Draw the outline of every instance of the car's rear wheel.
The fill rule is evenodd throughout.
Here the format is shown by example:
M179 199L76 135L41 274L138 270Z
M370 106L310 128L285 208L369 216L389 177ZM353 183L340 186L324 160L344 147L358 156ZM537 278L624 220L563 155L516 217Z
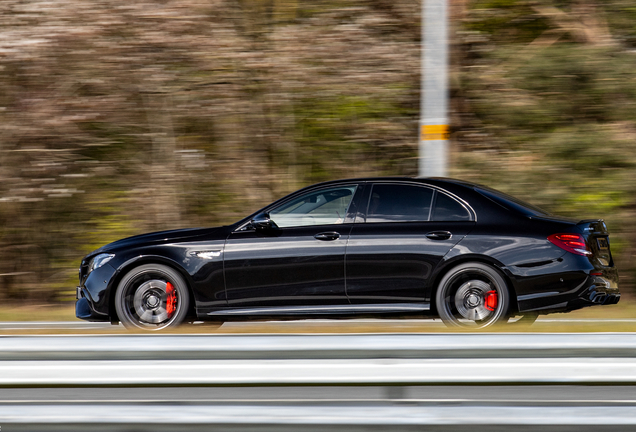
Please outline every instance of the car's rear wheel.
M488 265L480 263L464 263L451 269L441 280L436 293L436 305L439 316L448 327L455 328L477 329L487 327L506 320L510 296L506 282L498 270Z
M115 307L119 319L125 327L131 329L158 330L170 327L175 327L182 323L187 315L189 303L189 293L185 282L182 276L172 268L159 264L146 264L135 268L125 275L118 285L115 300Z

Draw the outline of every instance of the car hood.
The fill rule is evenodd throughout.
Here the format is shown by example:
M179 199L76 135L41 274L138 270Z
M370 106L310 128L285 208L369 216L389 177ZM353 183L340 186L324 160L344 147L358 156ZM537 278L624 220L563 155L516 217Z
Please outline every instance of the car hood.
M193 238L213 235L215 232L222 233L224 227L217 227L213 228L193 228L172 230L149 233L125 238L106 245L90 253L89 256L105 252L110 252L122 248L164 243L189 240Z

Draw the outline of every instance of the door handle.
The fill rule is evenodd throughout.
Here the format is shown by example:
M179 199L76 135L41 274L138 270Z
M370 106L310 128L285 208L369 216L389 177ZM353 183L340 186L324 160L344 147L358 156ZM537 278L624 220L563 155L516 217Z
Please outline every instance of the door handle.
M433 240L446 240L451 238L452 237L452 233L448 231L433 231L426 234L426 237Z
M315 236L313 237L319 240L328 241L337 240L340 236L341 235L337 232L324 232L313 235Z

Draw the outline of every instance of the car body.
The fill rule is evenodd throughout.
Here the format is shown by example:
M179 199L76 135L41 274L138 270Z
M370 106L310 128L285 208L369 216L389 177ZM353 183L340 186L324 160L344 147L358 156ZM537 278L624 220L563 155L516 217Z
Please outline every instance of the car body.
M231 320L382 317L440 317L450 326L480 328L520 316L532 321L539 314L570 311L590 305L613 304L619 302L618 275L610 252L608 231L603 219L578 220L556 217L508 195L474 183L442 178L367 178L332 181L309 186L280 199L232 225L214 228L184 229L146 234L117 241L88 254L81 263L75 315L83 320L121 322L128 327L154 330L176 325L184 321L207 320L222 322Z

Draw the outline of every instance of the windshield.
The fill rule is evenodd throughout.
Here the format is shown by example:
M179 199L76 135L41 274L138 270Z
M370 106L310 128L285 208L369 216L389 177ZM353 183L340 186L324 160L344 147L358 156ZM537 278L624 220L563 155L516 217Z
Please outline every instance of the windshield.
M475 190L496 203L509 210L517 212L529 217L536 216L551 216L550 213L538 207L496 190L484 187L476 187Z

